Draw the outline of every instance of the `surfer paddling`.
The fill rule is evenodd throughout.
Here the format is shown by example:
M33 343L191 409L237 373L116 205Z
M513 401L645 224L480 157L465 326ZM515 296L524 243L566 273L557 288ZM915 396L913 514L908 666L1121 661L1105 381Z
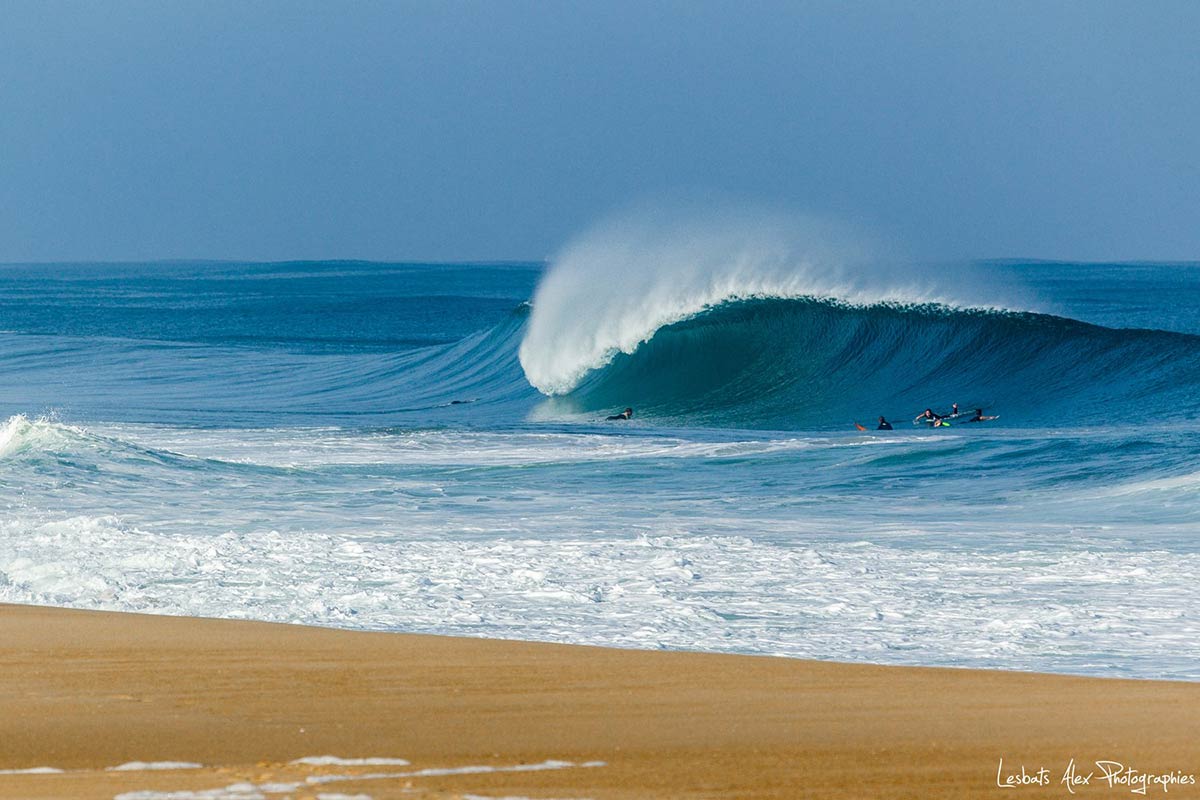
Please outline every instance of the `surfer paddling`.
M983 413L983 409L977 408L975 411L975 415L967 421L973 423L990 421L998 419L998 415L986 416Z
M606 420L611 421L620 421L632 419L634 413L632 407L627 407L622 412L607 417Z
M926 423L935 426L941 423L943 416L933 412L931 408L927 408L913 420L914 424Z

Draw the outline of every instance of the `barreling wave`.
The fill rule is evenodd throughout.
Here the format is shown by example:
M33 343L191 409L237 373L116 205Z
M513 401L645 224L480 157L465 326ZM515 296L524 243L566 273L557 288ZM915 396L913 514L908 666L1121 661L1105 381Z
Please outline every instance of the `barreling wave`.
M1127 420L1130 415L1195 415L1194 389L1200 381L1200 337L1166 332L1110 329L1033 311L1011 287L1001 286L979 265L932 271L888 264L872 257L848 231L815 221L790 222L769 216L753 219L705 219L701 225L625 219L602 226L565 249L538 287L518 357L529 383L549 397L551 414L585 414L630 404L648 416L679 422L769 428L841 426L879 414L904 419L929 406L944 412L952 402L999 412L1016 422L1034 425Z
M862 236L828 220L788 217L773 213L706 215L664 220L643 210L637 217L621 217L599 226L567 247L555 260L536 290L530 322L519 352L520 362L531 385L547 395L566 395L576 388L588 373L609 363L619 354L631 354L663 328L733 302L760 299L824 299L859 305L886 303L1012 308L1012 301L997 300L1001 288L977 275L975 267L963 266L950 275L932 273L874 255ZM979 293L981 286L990 290L988 297Z

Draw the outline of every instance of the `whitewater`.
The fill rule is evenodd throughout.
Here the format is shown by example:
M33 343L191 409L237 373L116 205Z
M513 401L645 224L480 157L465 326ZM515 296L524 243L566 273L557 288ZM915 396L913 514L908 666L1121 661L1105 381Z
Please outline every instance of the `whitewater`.
M653 221L596 228L546 264L208 263L0 265L0 601L277 621L355 628L864 661L1184 679L1200 678L1200 265L1007 262L925 265L890 260L833 226L725 219L699 229ZM951 403L1001 416L993 422L933 429L910 422L926 406L945 412ZM604 421L627 404L636 408L632 422ZM897 430L873 430L882 414Z

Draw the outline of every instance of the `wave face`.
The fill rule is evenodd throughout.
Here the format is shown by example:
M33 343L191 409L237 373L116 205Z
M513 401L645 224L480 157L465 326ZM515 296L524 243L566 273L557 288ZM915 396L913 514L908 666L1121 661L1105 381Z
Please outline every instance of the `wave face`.
M886 303L996 306L997 281L972 281L973 267L960 267L950 281L871 256L868 246L850 230L821 220L785 218L765 212L750 219L738 214L677 221L643 216L615 219L579 239L556 258L534 294L532 318L519 355L530 384L549 396L573 392L589 372L609 364L618 354L631 354L663 328L735 301L754 299L818 299L858 305ZM979 284L992 290L988 300L971 288Z
M988 265L917 269L872 261L848 232L813 222L789 223L768 216L753 221L722 219L687 225L624 219L605 225L567 248L541 281L518 356L530 384L555 399L544 409L549 416L583 414L632 405L641 413L673 424L786 429L831 428L881 415L902 420L928 407L943 413L956 401L964 411L978 407L1002 412L1019 424L1092 424L1135 416L1193 416L1197 409L1194 389L1200 381L1200 337L1184 333L1109 328L1032 310L1031 293L1015 287L1012 272Z
M475 401L494 418L522 419L535 397L516 362L516 350L528 316L527 300L540 269L534 266L314 264L178 264L5 267L0 279L0 375L10 413L119 421L256 426L284 424L436 424L461 422L465 414L455 401Z
M902 422L929 405L941 413L956 401L963 412L978 407L1002 412L1023 426L1101 424L1142 416L1156 419L1195 416L1200 407L1195 390L1200 383L1200 336L1164 332L1110 329L1046 315L926 306L877 305L862 307L808 299L733 301L661 329L631 354L620 353L604 366L590 372L556 405L583 413L635 403L644 414L677 422L748 428L806 429L848 425L850 420L871 421L880 414Z

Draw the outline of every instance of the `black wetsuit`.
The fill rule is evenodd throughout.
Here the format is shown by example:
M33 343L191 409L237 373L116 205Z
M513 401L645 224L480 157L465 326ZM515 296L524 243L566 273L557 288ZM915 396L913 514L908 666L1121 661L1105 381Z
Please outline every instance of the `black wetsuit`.
M605 419L609 421L622 420L628 420L632 418L632 414L623 412L621 414L609 416Z
M880 422L876 430L892 430L894 429L891 423L885 420Z

